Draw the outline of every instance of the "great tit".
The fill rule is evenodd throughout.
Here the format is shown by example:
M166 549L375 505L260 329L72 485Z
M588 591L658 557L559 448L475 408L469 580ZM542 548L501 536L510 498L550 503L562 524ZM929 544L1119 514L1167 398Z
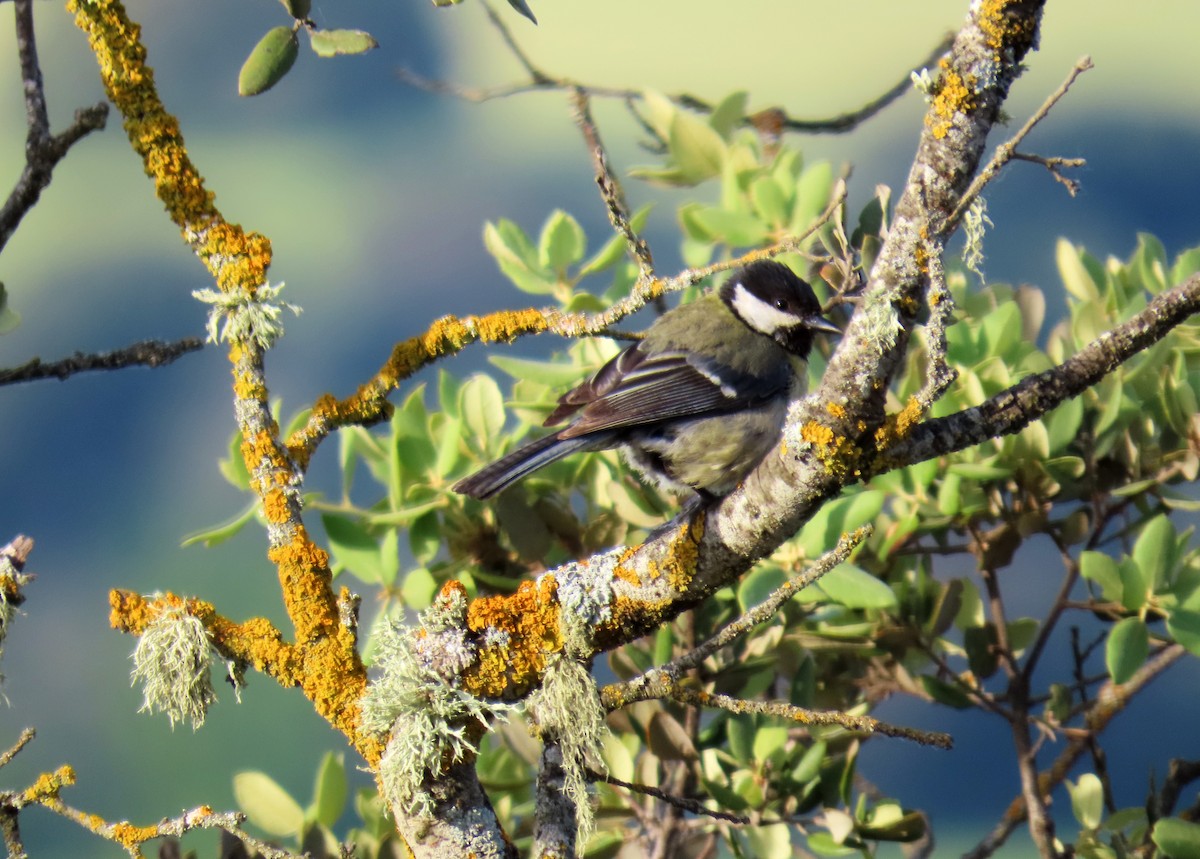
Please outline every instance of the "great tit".
M454 491L484 500L534 471L572 453L622 447L628 460L659 486L677 491L690 487L704 500L728 495L778 442L789 398L802 392L803 370L816 331L839 332L824 316L811 286L778 261L755 261L734 273L715 291L665 313L646 330L643 338L611 359L591 378L562 396L544 424L549 427L574 418L565 428L523 446L454 485Z

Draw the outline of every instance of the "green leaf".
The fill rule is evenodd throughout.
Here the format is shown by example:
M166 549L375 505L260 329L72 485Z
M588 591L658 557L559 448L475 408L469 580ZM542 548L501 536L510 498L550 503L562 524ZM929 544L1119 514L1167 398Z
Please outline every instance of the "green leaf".
M1140 611L1145 604L1149 593L1148 584L1141 567L1131 558L1124 558L1118 566L1122 584L1121 604L1128 610L1132 612Z
M624 258L628 250L628 246L623 235L616 234L590 259L586 261L577 273L577 277L581 278L609 268ZM647 204L636 211L630 218L630 226L635 234L639 234L647 222L652 206Z
M708 119L708 123L723 139L728 140L743 120L749 95L744 91L737 91L728 95L715 105Z
M298 40L295 30L289 26L278 26L268 31L254 47L241 68L238 80L238 91L241 96L252 96L267 91L286 75L296 60L298 53Z
M764 725L756 732L753 743L753 751L754 759L758 761L766 761L786 746L789 736L789 729L787 725Z
M224 542L237 534L247 524L254 519L258 511L259 503L256 499L232 518L220 524L190 534L184 537L181 546L185 547L199 543L210 548Z
M1077 397L1064 402L1043 419L1047 425L1050 453L1055 455L1067 448L1077 437L1083 416L1083 401Z
M1146 587L1152 590L1165 583L1174 566L1174 549L1176 541L1176 533L1173 525L1165 515L1159 514L1147 522L1143 527L1134 545L1131 557L1141 571L1141 577Z
M791 779L800 784L805 784L819 777L827 752L827 744L823 741L815 741L804 753L790 774Z
M1065 239L1059 239L1056 246L1056 263L1065 288L1073 296L1084 304L1102 304L1099 288L1081 258L1081 251Z
M475 374L464 383L460 392L460 408L466 432L485 443L499 437L503 429L506 418L503 396L497 384L491 377L484 374Z
M1167 628L1172 637L1194 655L1200 656L1200 612L1187 608L1178 608L1173 610L1167 619Z
M1160 819L1156 822L1151 835L1152 840L1164 854L1172 859L1200 859L1200 824L1172 817Z
M304 814L299 804L277 783L262 771L246 771L235 774L233 778L233 787L236 801L251 822L268 834L279 837L291 837L300 835L304 825Z
M249 489L250 476L245 464L245 460L241 451L242 436L240 432L234 432L230 439L228 456L220 460L218 464L218 470L227 481L237 489Z
M320 824L332 828L340 817L344 808L348 794L348 785L344 767L344 755L326 751L318 767L315 781L313 799L313 817Z
M760 176L754 180L750 188L750 192L754 207L763 222L775 228L784 226L788 220L788 209L784 193L778 182L770 176Z
M759 859L789 859L794 855L791 838L790 827L786 826L752 826L741 830L747 841L751 855Z
M310 30L310 42L312 50L319 56L326 57L361 54L379 47L378 43L368 32L351 29L336 29L334 30Z
M512 221L502 219L495 223L487 222L484 229L484 243L487 250L495 258L500 269L520 290L531 294L551 294L557 289L557 280L548 272L543 270L538 261L538 254L521 228Z
M1148 631L1144 622L1138 616L1121 619L1109 632L1106 644L1106 665L1114 683L1121 684L1126 683L1144 663L1149 651L1149 642Z
M583 229L572 216L561 210L555 210L546 221L539 239L539 261L542 267L550 269L561 277L565 276L568 267L582 259L586 250L586 239Z
M705 122L685 110L676 110L672 119L667 140L670 153L685 182L689 184L696 184L719 175L724 160L726 145L720 134Z
M424 567L417 567L406 573L401 589L401 595L406 606L419 611L429 607L432 603L433 599L439 588L438 583L429 570Z
M1094 774L1085 772L1074 785L1066 779L1066 786L1070 796L1073 814L1083 829L1092 830L1098 828L1103 819L1104 802L1102 781Z
M361 520L339 514L322 513L321 517L336 567L347 570L366 583L382 584L384 571L381 562L380 541Z
M849 563L843 563L836 567L820 579L816 586L834 601L849 608L868 609L881 609L892 608L897 605L896 595L887 584L859 567Z
M1089 550L1080 554L1080 572L1084 578L1096 583L1100 587L1103 599L1114 602L1121 602L1123 593L1123 586L1120 572L1116 563L1111 557L1103 553Z
M307 19L311 11L311 0L279 0L292 17L301 20Z
M690 211L690 220L694 227L702 231L705 238L723 243L733 247L748 247L762 245L770 235L768 227L753 214L736 212L716 207L698 207Z
M767 564L758 566L742 579L737 588L737 597L739 606L743 612L760 604L788 579L787 574L777 566Z
M824 506L801 530L800 542L808 557L815 558L836 544L841 535L852 531L865 524L872 522L878 517L887 498L887 492L872 489L861 491L838 498Z
M561 361L538 361L504 356L492 355L488 357L490 363L515 379L536 382L555 389L578 383L582 374L580 367Z
M968 709L973 706L972 701L960 687L947 683L928 675L921 675L919 679L923 689L932 699L944 705L957 709Z

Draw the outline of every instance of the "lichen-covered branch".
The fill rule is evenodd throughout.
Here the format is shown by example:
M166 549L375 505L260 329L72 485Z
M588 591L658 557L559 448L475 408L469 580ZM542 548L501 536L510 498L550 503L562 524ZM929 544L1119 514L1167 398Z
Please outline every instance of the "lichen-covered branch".
M973 446L991 438L1018 432L1065 401L1083 392L1134 355L1162 339L1181 323L1200 311L1200 275L1155 296L1144 310L1102 335L1057 367L1027 377L978 406L945 417L924 422L882 453L891 465L915 463Z
M96 55L106 92L123 117L125 130L172 221L180 228L184 240L210 271L221 294L205 296L225 318L233 375L234 411L243 440L242 453L267 521L270 560L277 566L285 606L295 629L297 664L288 672L322 716L344 733L371 764L381 755L379 741L358 729L359 702L366 685L366 673L357 650L356 628L342 622L326 553L310 539L301 519L301 471L280 439L269 405L262 357L272 338L282 332L276 321L279 307L267 304L278 290L266 281L272 253L269 240L259 233L249 233L224 218L187 153L178 123L160 101L137 24L131 22L119 0L69 0L68 6Z

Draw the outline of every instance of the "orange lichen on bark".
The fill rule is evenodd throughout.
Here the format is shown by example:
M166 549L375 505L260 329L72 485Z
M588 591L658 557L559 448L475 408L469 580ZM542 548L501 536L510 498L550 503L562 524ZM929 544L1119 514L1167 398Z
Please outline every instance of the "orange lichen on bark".
M157 93L152 69L146 65L146 51L140 40L140 26L130 20L119 0L69 0L67 7L75 16L75 22L86 34L99 65L101 78L110 99L123 116L126 133L135 151L142 157L145 172L154 180L156 192L174 223L181 229L184 238L214 276L222 291L240 287L252 291L265 282L272 255L269 240L258 234L247 235L240 226L226 223L215 205L213 194L205 189L203 179L189 159L177 119L165 110Z
M497 698L523 694L535 685L544 670L547 656L562 649L563 643L556 579L548 573L535 582L522 582L515 594L502 596L484 597L474 600L468 608L467 624L469 629L482 637L476 662L463 676L464 689L478 696Z

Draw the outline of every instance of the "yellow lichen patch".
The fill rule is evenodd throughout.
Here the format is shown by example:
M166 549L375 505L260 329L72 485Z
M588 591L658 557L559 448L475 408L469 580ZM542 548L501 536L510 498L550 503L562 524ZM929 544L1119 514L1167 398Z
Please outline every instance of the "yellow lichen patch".
M975 97L972 86L952 67L946 59L942 59L939 64L943 71L935 97L925 120L935 138L943 139L950 130L955 117L972 109L975 104Z
M642 579L632 564L626 563L633 557L634 557L641 547L640 545L627 548L622 553L620 559L614 567L614 577L630 584L636 587L642 585Z
M691 585L695 572L698 555L698 548L705 531L705 514L702 510L679 528L669 544L667 557L663 559L662 566L667 575L667 579L673 593L678 594L685 593Z
M884 424L875 430L875 443L877 451L883 451L905 438L919 422L922 416L922 412L920 404L916 397L910 397L904 408L899 412L893 415L888 415Z
M262 400L266 399L267 393L260 377L236 371L234 377L233 389L236 399L245 400L249 399ZM230 360L235 360L232 355Z
M848 437L837 434L830 428L810 420L801 427L801 437L811 445L818 459L830 473L840 478L860 474L859 462L862 456L862 449Z
M832 402L828 402L825 407L827 412L833 417L839 420L845 420L847 416L846 408L840 404Z
M832 445L835 435L832 429L815 421L808 421L802 426L800 431L802 439L811 444L817 446L827 446Z
M983 0L977 7L976 21L989 47L993 49L997 60L1001 59L1003 50L1006 45L1012 48L1014 56L1020 58L1029 48L1035 39L1038 17L1026 14L1023 9L1011 16L1007 14L1010 8L1024 6L1024 3L1013 0Z
M22 798L25 803L35 803L50 798L56 797L62 787L75 784L76 776L73 769L68 764L58 768L52 773L42 773L29 788L22 793Z
M544 668L547 655L562 649L563 636L560 623L556 581L552 575L544 575L536 582L523 582L513 595L476 598L468 608L467 627L482 637L477 661L463 676L464 689L478 696L495 698L521 694L536 684Z
M162 835L156 827L150 826L139 827L126 822L113 823L111 830L112 839L130 849Z

